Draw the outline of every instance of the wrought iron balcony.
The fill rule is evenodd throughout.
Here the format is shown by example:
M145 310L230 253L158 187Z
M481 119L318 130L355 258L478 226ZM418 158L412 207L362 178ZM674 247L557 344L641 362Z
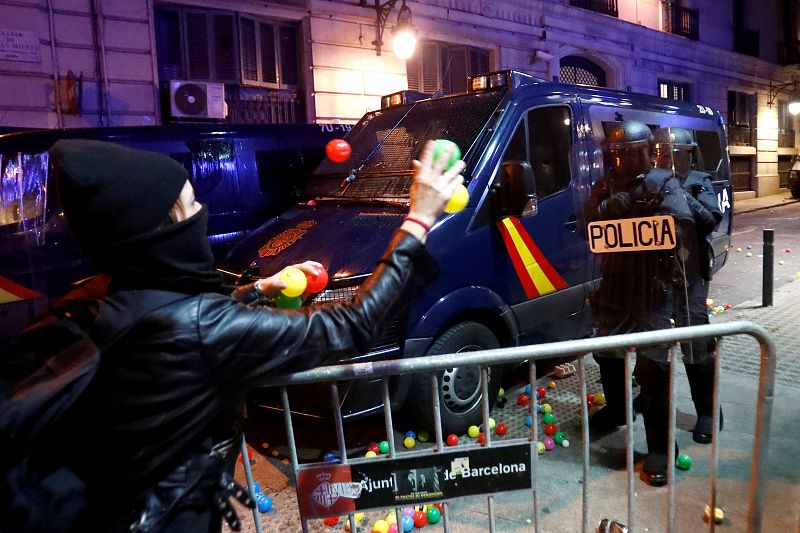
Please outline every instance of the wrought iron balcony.
M671 33L695 40L699 40L699 10L688 8L672 3L667 3L665 7L667 14L668 27L667 30Z
M728 137L728 144L735 146L752 146L752 134L750 126L742 126L733 124L729 124L727 129Z
M584 9L615 17L618 17L618 4L617 0L570 0L570 5Z

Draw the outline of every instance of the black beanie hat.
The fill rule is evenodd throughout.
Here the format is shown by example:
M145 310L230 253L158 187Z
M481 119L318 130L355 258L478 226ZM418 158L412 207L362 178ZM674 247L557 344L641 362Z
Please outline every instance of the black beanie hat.
M87 140L60 140L50 148L49 153L63 209L70 228L86 252L90 253L148 232L156 228L165 221L190 175L178 162L161 154L127 148L113 143Z

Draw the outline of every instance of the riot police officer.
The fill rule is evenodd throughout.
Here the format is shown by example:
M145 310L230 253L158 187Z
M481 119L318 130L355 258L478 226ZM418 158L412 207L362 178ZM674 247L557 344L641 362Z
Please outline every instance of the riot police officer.
M678 288L676 296L675 319L677 326L701 325L709 323L706 304L712 271L713 252L709 242L710 235L722 219L722 213L718 205L710 174L692 170L693 156L698 148L691 133L682 127L660 128L656 133L657 166L674 171L684 190L695 221L695 244L692 248L696 255L685 260L686 283ZM693 440L704 444L711 443L713 426L713 404L715 339L681 343L682 352L693 401L697 415L697 420L693 433Z
M676 225L677 249L605 253L600 255L601 284L591 299L597 335L608 335L670 328L674 310L674 296L677 280L681 275L679 256L686 255L683 235L694 231L692 215L682 188L670 169L652 168L653 140L650 128L642 122L629 120L604 124L606 139L603 148L606 174L593 189L586 211L587 221L610 220L671 214ZM657 346L638 350L635 374L641 388L639 403L645 424L648 452L643 467L648 483L655 486L666 484L667 476L669 378L670 369L667 347ZM624 397L624 361L622 353L595 353L600 369L607 406L592 417L590 423L593 430L610 430L625 424Z

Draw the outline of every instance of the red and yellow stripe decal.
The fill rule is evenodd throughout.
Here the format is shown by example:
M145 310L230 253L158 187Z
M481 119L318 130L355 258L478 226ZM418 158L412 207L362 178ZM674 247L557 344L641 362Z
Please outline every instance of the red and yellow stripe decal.
M517 274L526 294L529 299L567 288L567 284L552 266L533 241L518 219L513 217L508 217L498 222L497 224Z
M6 278L0 276L0 304L2 304L40 297L42 296L40 293L33 291L14 282Z

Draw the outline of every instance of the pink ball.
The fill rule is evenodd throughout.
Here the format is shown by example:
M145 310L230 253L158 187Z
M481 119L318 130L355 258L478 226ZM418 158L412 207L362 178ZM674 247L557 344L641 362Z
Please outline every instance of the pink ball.
M397 523L391 523L387 532L388 533L398 533L398 528Z
M555 445L554 439L548 436L547 436L542 439L542 441L547 451L551 451L554 449Z

